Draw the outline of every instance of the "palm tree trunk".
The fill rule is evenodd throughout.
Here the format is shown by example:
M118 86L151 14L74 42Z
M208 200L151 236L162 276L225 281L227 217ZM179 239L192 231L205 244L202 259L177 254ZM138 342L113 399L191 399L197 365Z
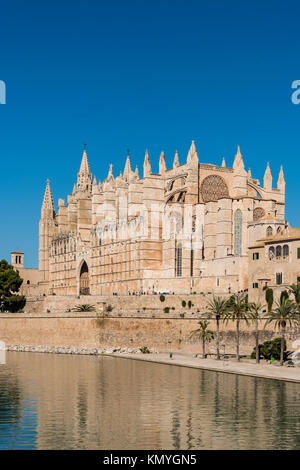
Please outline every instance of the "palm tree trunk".
M205 338L203 337L202 341L203 355L203 359L205 359Z
M236 357L237 361L240 361L239 348L239 319L237 319L236 329L237 327L236 336Z
M284 348L285 332L285 326L282 327L281 338L281 344L280 361L280 366L283 366L284 362Z
M259 338L258 325L258 317L256 317L256 363L259 363L260 361L259 342Z
M220 320L218 315L217 314L216 321L217 334L216 339L216 346L217 360L220 360L220 356L219 343L219 320Z

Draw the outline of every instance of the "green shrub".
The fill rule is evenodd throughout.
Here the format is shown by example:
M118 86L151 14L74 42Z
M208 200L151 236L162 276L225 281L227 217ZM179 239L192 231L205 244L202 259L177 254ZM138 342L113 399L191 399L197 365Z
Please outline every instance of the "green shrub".
M164 313L169 313L170 309L170 307L165 307L164 309Z
M283 299L288 299L289 297L289 293L285 290L281 292L280 299L280 303L282 303Z
M146 354L150 354L151 352L148 348L147 346L144 346L140 348L141 353Z
M160 295L160 301L163 302L165 301L165 296L164 295Z
M78 312L88 312L95 311L95 307L93 305L87 304L82 304L80 305L76 305L73 311Z
M272 310L273 303L274 301L274 297L273 290L270 288L266 287L265 292L266 290L265 296L268 307L268 312L269 314Z
M10 312L14 313L18 312L24 308L26 303L26 299L25 296L17 295L12 295L12 296L4 298L3 307L4 310L8 310Z
M182 302L182 307L185 308L186 306L186 302L184 299Z
M192 307L192 303L189 299L188 304L188 308L191 308Z
M281 337L279 337L272 340L265 341L264 343L259 345L260 357L261 357L269 361L272 357L277 360L280 360L281 342ZM284 341L284 360L286 360L288 355L287 351L286 350L286 341ZM251 359L255 359L256 357L256 348L254 348L251 354Z

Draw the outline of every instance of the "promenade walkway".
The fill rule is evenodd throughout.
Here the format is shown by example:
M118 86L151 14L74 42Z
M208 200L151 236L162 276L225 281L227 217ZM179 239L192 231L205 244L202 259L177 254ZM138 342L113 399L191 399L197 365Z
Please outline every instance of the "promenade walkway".
M168 353L148 354L123 354L113 353L112 356L126 358L133 360L137 360L162 364L173 365L221 372L256 377L287 381L300 383L300 367L291 368L286 366L281 367L276 364L259 364L244 362L238 362L235 360L222 360L218 361L215 359L203 359L190 355L174 352L171 360Z

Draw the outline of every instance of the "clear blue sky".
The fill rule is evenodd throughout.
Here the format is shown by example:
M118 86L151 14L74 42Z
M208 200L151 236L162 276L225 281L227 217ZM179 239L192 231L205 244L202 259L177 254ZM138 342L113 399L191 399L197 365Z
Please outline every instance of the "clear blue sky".
M7 105L0 105L1 164L0 174L1 229L0 234L0 258L8 258L12 249L24 250L26 266L37 266L38 252L38 223L46 179L50 178L55 203L73 190L85 141L92 172L103 181L111 161L116 175L124 167L126 150L129 146L133 166L138 164L141 172L145 149L149 149L152 168L157 171L160 150L164 149L169 166L173 162L174 151L178 148L180 161L184 162L191 140L195 140L201 162L220 163L223 155L230 166L239 143L247 168L251 167L253 176L262 180L267 161L270 161L275 183L282 162L287 182L287 219L294 225L300 225L299 201L300 141L300 107L291 103L291 82L300 78L299 39L299 1L258 1L144 0L27 1L12 0L1 3L0 56L0 78L7 84Z

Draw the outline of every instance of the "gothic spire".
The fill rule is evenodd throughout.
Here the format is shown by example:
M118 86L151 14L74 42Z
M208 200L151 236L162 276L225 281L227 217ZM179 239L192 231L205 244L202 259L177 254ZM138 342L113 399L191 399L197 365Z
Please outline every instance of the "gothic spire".
M96 178L96 176L94 176L92 187L92 194L96 194L99 193L99 190Z
M113 164L110 164L109 170L107 178L107 180L114 179L113 172Z
M180 166L178 154L178 151L176 150L173 162L173 168L176 168Z
M43 200L41 214L43 219L44 218L48 218L53 219L55 215L55 211L54 206L53 199L50 186L50 182L48 178L47 180L46 187Z
M127 155L124 171L123 176L126 181L129 181L129 178L131 174L132 173L130 160L129 153Z
M90 169L88 161L86 149L84 149L82 157L82 159L80 168L79 173L84 174L88 174L90 173Z
M91 174L89 165L87 155L86 149L84 149L81 163L80 168L78 173L77 186L78 189L83 191L92 189L91 188L92 180L92 174Z
M244 170L244 163L242 155L240 150L240 146L238 146L233 165L233 169L237 169Z
M277 189L284 191L285 189L285 179L282 165L281 165L278 179L277 184Z
M264 189L268 191L271 191L272 189L272 176L270 167L268 161L267 166L264 176Z
M197 152L194 141L193 139L187 156L187 163L199 163L197 162L199 161Z
M148 150L146 149L145 157L143 166L144 172L144 177L152 174L151 165L149 157Z
M226 167L226 164L224 156L222 159L222 165L220 166L225 167Z
M164 152L162 151L160 155L159 164L159 174L163 175L165 172L167 168L166 169L166 164Z

